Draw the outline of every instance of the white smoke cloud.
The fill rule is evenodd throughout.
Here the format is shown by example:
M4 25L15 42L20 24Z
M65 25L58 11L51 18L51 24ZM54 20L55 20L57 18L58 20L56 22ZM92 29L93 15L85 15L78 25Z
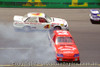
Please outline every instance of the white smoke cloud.
M12 24L8 23L10 24L6 24L0 23L0 61L1 59L0 64L5 64L9 63L7 64L16 63L34 63L32 64L36 63L39 64L43 63L41 64L51 63L55 63L55 54L54 47L53 49L50 45L50 42L48 38L48 32L46 31L43 32L43 31L26 32L18 32L14 31Z

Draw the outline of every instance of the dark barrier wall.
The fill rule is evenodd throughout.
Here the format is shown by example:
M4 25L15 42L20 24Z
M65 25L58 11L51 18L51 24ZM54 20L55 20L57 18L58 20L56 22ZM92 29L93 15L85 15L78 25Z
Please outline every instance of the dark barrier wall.
M0 7L15 7L28 8L100 8L100 0L0 0Z

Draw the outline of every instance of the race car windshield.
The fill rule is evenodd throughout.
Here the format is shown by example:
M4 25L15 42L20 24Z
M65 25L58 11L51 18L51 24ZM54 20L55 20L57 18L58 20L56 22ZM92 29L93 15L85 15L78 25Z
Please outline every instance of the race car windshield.
M47 20L51 22L52 21L51 17L50 17L47 15L45 15L45 17Z
M57 37L56 42L56 44L61 43L63 43L72 44L73 42L71 37Z

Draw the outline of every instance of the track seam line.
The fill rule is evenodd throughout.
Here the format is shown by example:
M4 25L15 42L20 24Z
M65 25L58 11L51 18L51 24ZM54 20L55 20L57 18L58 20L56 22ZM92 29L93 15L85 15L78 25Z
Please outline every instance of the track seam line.
M0 50L9 49L33 49L31 48L0 48Z

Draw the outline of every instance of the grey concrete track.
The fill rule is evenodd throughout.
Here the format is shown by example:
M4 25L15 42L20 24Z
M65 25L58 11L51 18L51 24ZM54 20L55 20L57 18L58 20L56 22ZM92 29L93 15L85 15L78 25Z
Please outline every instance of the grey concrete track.
M48 38L47 32L39 31L32 32L28 33L22 32L16 32L14 31L12 26L13 20L13 16L16 15L23 15L29 12L43 12L49 15L49 16L63 18L67 20L69 25L70 32L72 35L75 41L80 52L80 55L81 63L93 63L100 64L100 30L100 24L92 24L89 19L89 9L42 9L18 8L0 8L0 64L4 64L21 63L39 63L37 64L45 63L43 64L50 63L56 63L55 60L55 56L53 48L50 46L50 42Z

